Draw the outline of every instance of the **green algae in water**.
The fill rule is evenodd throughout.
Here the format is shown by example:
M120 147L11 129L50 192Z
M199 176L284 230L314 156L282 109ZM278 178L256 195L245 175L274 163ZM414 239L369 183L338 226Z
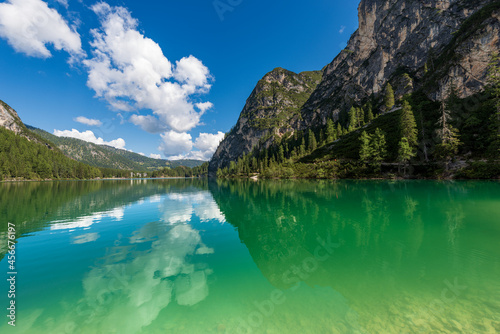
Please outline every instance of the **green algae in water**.
M198 180L146 180L140 181L68 182L5 184L0 186L0 222L15 222L18 232L17 327L12 329L5 320L0 326L1 333L431 333L498 333L500 329L500 185L496 182L463 182L315 181L213 182ZM1 230L1 270L7 272L6 223ZM9 291L6 282L1 282L0 291Z

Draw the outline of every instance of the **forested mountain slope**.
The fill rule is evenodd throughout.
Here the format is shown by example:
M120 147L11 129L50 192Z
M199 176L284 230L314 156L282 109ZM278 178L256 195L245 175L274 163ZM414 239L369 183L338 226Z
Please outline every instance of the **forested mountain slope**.
M395 0L362 0L359 6L359 28L351 37L347 46L323 71L319 84L312 89L303 89L305 100L297 112L291 113L284 126L267 121L281 105L280 101L290 99L295 92L290 90L280 90L280 99L269 99L263 109L257 94L261 81L250 96L237 124L221 143L210 163L209 175L255 174L281 176L278 166L289 165L291 169L286 174L292 177L298 173L292 163L312 164L340 159L378 165L385 163L426 164L442 162L447 166L455 157L459 160L476 159L497 159L500 129L499 92L500 83L499 58L495 56L500 51L500 1L484 0L454 0L448 1L426 0L413 1ZM266 75L264 79L272 85L280 85L279 77ZM378 155L370 151L381 142ZM363 140L366 147L363 160L362 146ZM253 104L258 108L247 108ZM273 96L272 89L266 89Z
M132 152L104 145L99 145L74 138L64 137L59 137L51 134L43 130L34 127L28 126L28 129L53 143L67 156L90 165L98 167L124 169L142 171L155 170L167 167L174 168L179 166L194 167L200 166L203 162L198 160L182 160L172 161L161 159L154 159Z

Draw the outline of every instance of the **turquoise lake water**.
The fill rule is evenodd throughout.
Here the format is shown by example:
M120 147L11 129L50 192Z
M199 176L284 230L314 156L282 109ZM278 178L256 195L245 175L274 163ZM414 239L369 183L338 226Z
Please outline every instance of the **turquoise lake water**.
M249 181L221 182L201 180L126 180L114 181L0 183L0 271L5 278L9 269L7 250L8 221L16 227L16 328L9 326L7 315L9 285L4 278L0 283L0 299L3 311L0 333L371 333L500 333L500 182L376 181Z

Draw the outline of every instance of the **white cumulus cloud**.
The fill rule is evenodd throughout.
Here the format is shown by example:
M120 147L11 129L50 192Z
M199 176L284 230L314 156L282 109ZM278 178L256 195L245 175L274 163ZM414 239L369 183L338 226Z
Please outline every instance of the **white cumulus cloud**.
M172 156L184 154L188 153L192 149L193 145L192 138L190 134L186 133L180 133L173 131L169 131L161 134L162 142L158 148L161 151L167 156Z
M48 7L46 2L39 0L9 0L0 4L0 37L5 38L10 45L18 52L24 53L29 56L48 58L51 54L46 45L51 44L57 50L64 50L70 54L73 58L84 54L81 47L81 40L79 35L74 28L70 26L56 10Z
M150 154L150 156L148 157L155 159L161 159L161 155L159 154Z
M157 133L171 130L182 133L190 130L199 124L201 117L209 105L193 101L193 96L197 97L202 93L207 93L210 88L211 77L208 68L199 60L191 55L176 62L175 66L166 58L158 44L138 31L138 22L125 7L112 7L102 2L91 7L101 21L101 28L92 30L93 40L91 44L93 57L84 61L89 73L87 85L96 92L96 96L104 99L115 109L125 111L148 109L153 111L154 116L133 115L129 120L149 132Z
M174 78L180 82L185 83L189 85L193 88L198 87L211 88L208 84L208 80L210 76L208 68L199 60L191 55L191 56L182 58L182 59L176 62L176 67L174 73Z
M200 102L202 103L197 103L196 106L200 111L204 113L206 111L212 108L213 106L214 105L210 102Z
M94 119L90 119L83 116L79 116L74 119L76 122L90 126L102 126L102 122L100 120Z
M144 131L146 131L150 133L159 133L167 130L167 127L163 124L155 117L151 115L145 115L147 116L133 114L130 118L130 122L136 125L141 127Z
M94 136L96 135L93 132L89 130L81 132L75 129L70 130L54 130L53 134L59 137L67 137L74 138L100 145L106 145L114 147L120 149L125 149L126 144L124 139L120 138L107 142L103 138Z
M195 147L202 151L208 151L212 153L214 153L217 148L219 144L224 138L225 134L220 131L216 134L202 133L200 133L194 144L194 148Z
M225 134L219 131L217 134L204 133L200 133L194 142L192 142L191 135L185 134L181 135L171 131L167 136L166 134L162 135L163 141L159 148L170 160L189 159L203 160L206 161L210 159L216 150L219 144L224 138ZM177 150L171 147L177 147ZM192 150L193 146L196 150Z

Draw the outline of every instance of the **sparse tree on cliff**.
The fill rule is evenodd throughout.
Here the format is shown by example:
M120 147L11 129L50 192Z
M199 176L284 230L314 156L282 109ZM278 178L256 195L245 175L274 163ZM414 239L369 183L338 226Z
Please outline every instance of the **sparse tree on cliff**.
M364 122L365 116L365 112L363 108L357 108L357 115L358 127L360 127L364 125L365 121Z
M349 115L349 124L348 131L350 132L356 129L358 123L357 116L357 111L355 107L354 106L350 108Z
M405 100L403 103L400 119L400 132L401 138L406 138L409 146L412 151L418 146L417 127L414 115L411 106L409 102Z
M340 123L337 123L337 138L341 138L339 137L343 136L344 133L342 127Z
M363 131L360 137L361 145L359 155L360 155L360 159L364 164L368 163L371 157L371 146L370 144L371 138L367 133L366 131Z
M326 142L328 143L332 142L337 139L337 131L336 131L334 123L332 119L328 119L327 121L326 134Z
M374 118L372 105L371 103L367 103L366 108L365 119L365 123L370 123Z
M389 83L388 83L386 88L384 102L386 109L386 111L390 111L393 107L395 103L394 92L394 91L391 84Z

